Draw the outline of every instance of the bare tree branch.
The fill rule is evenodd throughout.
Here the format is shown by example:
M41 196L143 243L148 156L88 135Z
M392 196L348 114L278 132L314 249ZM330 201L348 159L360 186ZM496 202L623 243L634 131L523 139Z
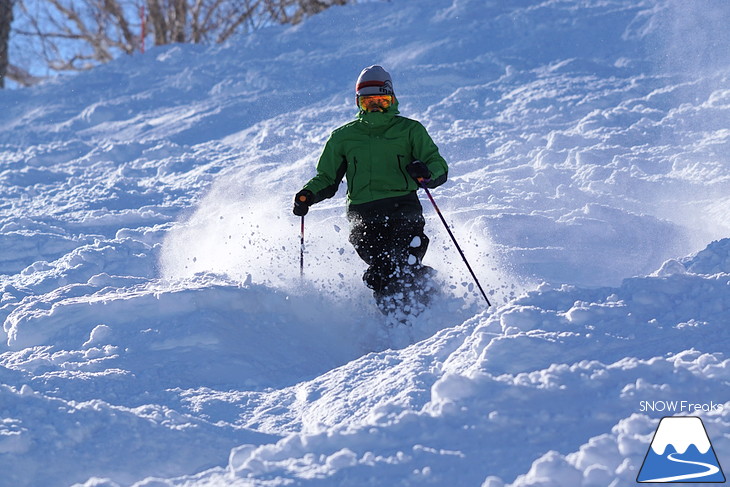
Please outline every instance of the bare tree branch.
M120 46L125 52L127 54L132 54L136 48L137 50L139 38L132 32L129 22L125 16L122 8L116 0L104 0L104 10L110 14L113 22L117 25L121 32L122 36L124 42Z
M38 83L44 79L44 78L31 75L29 72L11 64L8 64L7 70L6 77L11 80L23 86L31 86Z
M33 39L38 52L50 68L57 71L86 69L109 61L122 54L131 54L140 47L141 22L145 21L155 45L179 43L223 42L237 34L249 32L262 26L277 23L296 23L333 5L353 3L357 0L0 0L0 5L10 2L18 2L23 19L22 26L14 30L15 34ZM141 20L138 16L140 2L145 2L146 18Z

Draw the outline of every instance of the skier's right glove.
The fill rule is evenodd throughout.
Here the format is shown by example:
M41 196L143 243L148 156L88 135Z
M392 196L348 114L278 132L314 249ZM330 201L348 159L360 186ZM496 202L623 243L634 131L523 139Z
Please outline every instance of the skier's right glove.
M304 216L308 213L309 207L313 204L314 196L312 192L308 190L304 189L295 195L294 202L293 213L298 216Z
M406 166L406 170L413 179L420 183L423 181L424 183L428 183L431 177L431 173L426 164L419 160L414 160Z

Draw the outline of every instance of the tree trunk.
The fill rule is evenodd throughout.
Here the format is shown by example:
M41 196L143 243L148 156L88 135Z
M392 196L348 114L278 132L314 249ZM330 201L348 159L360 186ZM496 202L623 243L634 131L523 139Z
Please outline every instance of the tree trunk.
M168 26L165 17L165 13L162 7L157 0L148 0L147 5L149 14L149 20L153 28L155 41L156 46L168 44Z
M0 0L0 88L5 88L5 79L9 63L9 58L8 54L10 31L13 18L13 7L16 0Z
M178 43L183 43L187 41L186 35L187 15L188 6L187 4L188 0L176 0L172 6L170 16L173 20L172 24L171 41Z

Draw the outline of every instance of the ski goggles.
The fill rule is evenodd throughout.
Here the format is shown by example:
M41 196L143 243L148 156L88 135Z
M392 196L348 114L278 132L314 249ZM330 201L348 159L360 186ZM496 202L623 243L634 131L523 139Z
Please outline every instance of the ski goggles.
M358 105L360 109L367 112L374 111L386 111L393 103L393 95L362 95L358 97Z

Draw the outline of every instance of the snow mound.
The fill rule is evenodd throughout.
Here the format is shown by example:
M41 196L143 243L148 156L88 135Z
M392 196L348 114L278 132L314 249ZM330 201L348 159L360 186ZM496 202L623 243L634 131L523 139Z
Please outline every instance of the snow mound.
M730 256L730 239L724 239L711 243L708 247L689 260L683 263L689 272L705 274L730 273L730 259L727 257Z
M719 453L730 445L722 433L730 416L730 403L724 402L730 365L724 345L730 338L726 311L729 304L730 273L713 275L688 273L667 277L648 276L628 279L618 288L586 289L568 287L533 291L489 315L483 314L403 350L370 354L316 378L265 396L207 391L197 395L190 390L187 400L202 412L219 411L223 402L245 425L284 436L278 442L265 445L248 444L232 449L226 469L214 469L199 476L168 480L169 485L271 485L319 481L325 485L348 485L386 476L391 483L409 485L428 483L443 485L455 476L468 485L510 486L627 485L634 482L659 418L648 416L646 404L686 398L683 414L702 414ZM713 409L693 404L692 398L715 398ZM276 404L288 404L286 411L270 415Z

